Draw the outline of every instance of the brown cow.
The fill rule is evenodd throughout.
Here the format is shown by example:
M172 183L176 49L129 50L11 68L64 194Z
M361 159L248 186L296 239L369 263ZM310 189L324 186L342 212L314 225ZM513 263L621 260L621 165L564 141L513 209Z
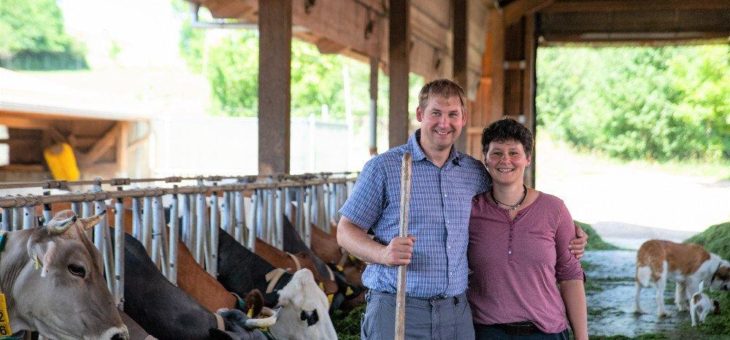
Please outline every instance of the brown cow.
M321 285L320 287L329 298L337 292L338 288L336 283L333 278L327 277L323 277L316 268L315 264L306 252L299 252L295 254L287 253L269 244L258 238L256 240L255 253L275 267L285 269L292 273L297 271L302 268L306 268L311 270L316 281Z

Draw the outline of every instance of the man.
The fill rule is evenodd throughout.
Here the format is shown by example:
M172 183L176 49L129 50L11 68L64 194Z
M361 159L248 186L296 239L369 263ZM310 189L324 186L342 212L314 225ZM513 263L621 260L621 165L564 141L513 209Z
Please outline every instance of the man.
M468 267L466 253L468 242L468 229L472 197L487 190L489 185L486 171L480 162L455 150L454 144L466 123L465 96L460 86L449 80L442 79L430 82L421 89L416 112L420 127L405 145L398 146L370 160L364 167L351 196L340 210L342 216L338 225L337 242L349 252L369 263L363 275L363 284L369 288L366 311L361 330L362 339L392 339L394 335L395 309L395 296L397 284L397 265L407 265L406 309L406 337L410 339L474 339L471 311L465 296L468 279ZM406 151L413 155L411 200L409 211L409 237L399 237L400 171L402 156ZM581 257L585 243L585 236L573 241L577 248L576 254ZM366 234L369 228L374 234L373 240Z

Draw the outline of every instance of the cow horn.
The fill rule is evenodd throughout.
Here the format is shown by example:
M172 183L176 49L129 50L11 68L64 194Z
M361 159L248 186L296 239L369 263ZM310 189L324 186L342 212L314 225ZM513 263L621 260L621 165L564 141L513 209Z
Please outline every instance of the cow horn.
M262 318L249 319L245 321L245 326L251 328L261 328L270 327L274 325L277 320L280 307L275 310L273 310L267 307L263 307L261 315L269 315L268 317Z
M78 216L74 215L64 220L52 220L47 226L48 230L51 235L59 235L65 233L71 225L73 225L77 221L77 217Z
M100 222L103 217L105 217L106 211L107 210L103 210L103 211L96 215L84 218L82 218L78 221L80 221L82 225L84 230L87 230L92 228Z

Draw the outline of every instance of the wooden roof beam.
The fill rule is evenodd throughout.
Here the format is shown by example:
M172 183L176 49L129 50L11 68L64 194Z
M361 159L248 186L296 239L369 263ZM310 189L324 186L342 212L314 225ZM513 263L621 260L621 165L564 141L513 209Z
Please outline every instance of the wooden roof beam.
M525 15L534 13L553 4L555 0L518 0L511 3L504 7L504 26L507 27L516 23Z
M621 11L665 10L715 10L730 9L730 0L709 0L697 1L675 0L648 0L636 1L614 0L596 0L592 1L562 2L558 1L541 10L541 12L549 13L566 12L598 12Z

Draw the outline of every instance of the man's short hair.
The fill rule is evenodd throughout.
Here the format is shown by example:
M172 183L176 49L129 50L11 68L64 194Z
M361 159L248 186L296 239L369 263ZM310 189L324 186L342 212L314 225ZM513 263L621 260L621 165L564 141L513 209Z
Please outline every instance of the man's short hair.
M488 151L489 145L492 141L503 142L513 140L521 143L526 154L529 158L532 152L533 142L533 137L532 132L519 122L509 117L505 117L494 122L485 128L484 128L482 136L482 145L484 154Z
M422 111L428 104L429 99L435 96L439 96L445 98L458 97L464 114L466 113L466 103L464 91L461 86L449 79L438 79L425 84L422 88L419 94L419 107Z

